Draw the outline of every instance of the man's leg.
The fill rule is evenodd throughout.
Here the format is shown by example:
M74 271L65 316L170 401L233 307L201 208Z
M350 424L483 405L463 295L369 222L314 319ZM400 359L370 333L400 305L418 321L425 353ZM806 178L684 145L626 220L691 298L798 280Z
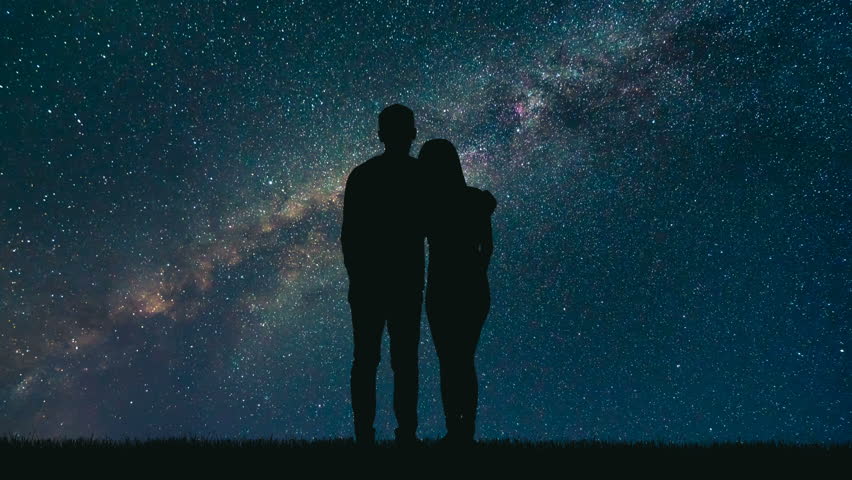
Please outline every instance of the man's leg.
M368 296L360 295L350 295L349 300L352 318L354 345L354 352L350 378L351 396L355 427L356 442L372 443L375 436L374 423L376 412L376 379L377 369L380 359L381 338L384 321L381 310L374 299Z
M390 339L391 364L394 374L394 408L398 425L396 432L396 438L400 440L412 440L416 439L417 419L417 405L419 373L418 368L418 349L420 338L420 322L422 303L422 292L417 291L412 293L400 293L392 294L394 298L387 298L393 306L388 319L388 328Z

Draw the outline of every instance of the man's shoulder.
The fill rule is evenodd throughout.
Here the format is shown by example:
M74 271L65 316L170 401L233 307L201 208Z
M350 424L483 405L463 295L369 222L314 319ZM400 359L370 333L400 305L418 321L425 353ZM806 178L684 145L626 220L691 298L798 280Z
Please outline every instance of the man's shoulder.
M348 180L363 178L393 174L399 173L399 167L405 167L416 168L417 164L417 159L407 154L405 159L387 156L386 154L379 154L370 158L352 169L349 174Z
M351 170L350 175L356 174L357 175L362 175L369 172L377 169L381 167L385 163L385 158L383 154L379 154L371 157L362 163L358 165Z
M354 167L350 172L347 178L347 183L351 183L356 180L366 175L369 175L369 172L375 168L377 156L375 156L362 163Z
M381 153L370 158L355 168L362 167L369 169L377 169L392 168L401 165L413 165L417 163L417 159L409 154L403 155L392 155L385 153Z

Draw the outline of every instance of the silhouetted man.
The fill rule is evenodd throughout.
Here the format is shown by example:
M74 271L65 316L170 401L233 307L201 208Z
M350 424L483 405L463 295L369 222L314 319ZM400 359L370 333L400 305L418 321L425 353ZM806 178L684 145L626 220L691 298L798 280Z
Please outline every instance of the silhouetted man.
M418 346L420 338L420 322L424 283L424 234L422 230L420 180L417 161L408 154L416 134L413 112L405 106L395 104L384 109L379 115L378 136L385 146L385 152L352 169L346 183L341 238L344 261L349 277L348 299L351 310L354 339L354 357L351 372L351 390L356 442L371 444L375 439L376 378L383 329L386 321L389 331L391 364L394 374L394 409L398 425L395 435L398 442L416 441L418 380Z

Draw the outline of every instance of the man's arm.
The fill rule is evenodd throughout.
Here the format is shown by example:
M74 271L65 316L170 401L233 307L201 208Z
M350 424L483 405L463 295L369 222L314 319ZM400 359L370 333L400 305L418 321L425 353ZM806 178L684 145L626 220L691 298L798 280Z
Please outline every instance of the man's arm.
M357 229L360 218L359 197L357 190L357 168L350 173L347 179L344 193L343 216L340 237L341 248L347 273L351 276L353 271L356 252L355 244L357 240Z
M491 222L490 218L486 218L484 224L479 229L479 240L477 243L476 248L478 255L478 260L482 269L487 271L493 251L493 243Z
M487 271L493 252L493 238L491 221L490 216L487 220L487 225L485 233L483 240L482 248L482 252L484 264L484 267Z
M492 194L487 191L483 191L484 195L485 217L481 233L481 239L479 247L483 268L487 271L493 252L493 240L491 216L496 207L496 200Z

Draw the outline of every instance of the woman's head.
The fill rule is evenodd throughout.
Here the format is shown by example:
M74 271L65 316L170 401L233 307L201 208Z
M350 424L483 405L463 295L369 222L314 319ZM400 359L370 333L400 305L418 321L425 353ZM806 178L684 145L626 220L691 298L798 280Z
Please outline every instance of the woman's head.
M424 163L428 185L433 190L441 191L463 189L466 185L458 154L452 143L444 139L434 139L426 142L420 149L419 160Z

